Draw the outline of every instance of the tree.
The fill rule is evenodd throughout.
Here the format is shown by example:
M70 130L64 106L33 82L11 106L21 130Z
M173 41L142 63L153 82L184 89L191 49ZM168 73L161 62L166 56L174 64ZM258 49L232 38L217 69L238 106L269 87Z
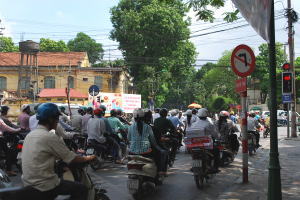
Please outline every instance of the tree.
M202 79L202 83L204 86L206 90L204 100L205 98L205 102L204 104L208 105L212 98L213 98L217 96L222 96L233 99L233 101L237 102L239 98L238 94L235 91L235 81L237 78L235 74L233 72L230 67L230 63L231 51L225 51L222 56L219 60L217 64L213 65L211 65L211 69L206 72Z
M97 62L97 61L101 61L103 57L103 53L104 51L102 47L102 44L96 42L96 41L86 34L82 32L79 32L74 39L69 41L67 45L68 47L71 51L80 52L87 52L89 59L89 61L93 64Z
M45 52L66 52L70 51L65 42L61 40L57 41L46 38L41 38L40 41L40 51Z
M296 61L295 59L295 65L296 67L300 67L300 57L297 57Z
M254 83L254 87L260 89L261 91L261 99L262 103L266 103L267 96L269 92L269 49L267 44L263 44L259 46L259 53L256 57L256 67L254 71L251 76L252 80L253 78L253 82L255 82L260 83L258 84ZM281 67L287 60L287 58L283 48L283 45L280 43L276 43L276 59L277 67L276 65L277 71L277 80L280 80L280 73L282 72ZM281 83L282 82L278 81L278 94L281 94ZM280 97L281 99L280 95L276 95Z
M224 7L226 0L189 0L188 3L189 3L189 7L194 9L193 10L197 13L198 18L201 20L213 22L215 18L214 15L214 11L211 9L218 9L222 7ZM225 22L226 21L231 22L238 19L238 16L237 16L239 12L236 8L235 10L231 12L227 12L223 13Z
M19 51L19 48L16 46L15 46L11 37L0 37L0 52L15 52Z
M192 65L195 61L195 48L193 44L188 41L190 32L188 26L190 24L189 19L184 19L188 10L187 6L180 0L151 0L147 1L141 0L121 0L117 6L111 9L111 20L114 28L111 33L111 38L119 42L119 48L123 53L126 63L129 67L129 72L133 77L134 84L138 91L142 96L144 101L147 102L148 98L154 98L156 105L178 103L178 96L186 98L182 92L189 83L188 78L193 71ZM173 101L176 96L176 102Z
M212 98L211 102L208 107L211 112L216 112L218 113L223 110L228 110L230 108L230 104L234 103L234 102L231 98L227 98L222 96L220 96Z

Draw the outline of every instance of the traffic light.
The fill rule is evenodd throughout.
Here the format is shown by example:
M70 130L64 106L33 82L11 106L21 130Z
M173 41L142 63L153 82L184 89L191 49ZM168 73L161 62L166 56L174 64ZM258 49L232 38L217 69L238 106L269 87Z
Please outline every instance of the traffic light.
M282 65L282 69L285 71L289 71L291 68L290 69L290 64L289 63L285 63Z
M100 96L97 96L97 102L100 103L101 103Z
M285 94L292 93L293 84L292 81L293 80L292 73L290 72L283 72L282 75L282 93Z

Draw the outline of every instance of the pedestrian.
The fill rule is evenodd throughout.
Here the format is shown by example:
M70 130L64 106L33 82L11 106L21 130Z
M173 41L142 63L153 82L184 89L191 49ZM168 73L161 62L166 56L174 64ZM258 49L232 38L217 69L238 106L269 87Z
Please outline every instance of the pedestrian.
M81 132L83 135L87 135L87 125L88 121L93 115L93 108L89 107L86 109L86 113L82 118Z

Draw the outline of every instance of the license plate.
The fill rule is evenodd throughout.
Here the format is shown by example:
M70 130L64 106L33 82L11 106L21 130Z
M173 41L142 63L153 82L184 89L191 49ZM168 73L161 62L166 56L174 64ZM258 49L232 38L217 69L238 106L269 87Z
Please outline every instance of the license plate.
M202 160L194 160L192 164L192 167L202 167Z
M89 148L88 150L87 148L86 154L90 155L94 154L94 149L93 148Z
M129 179L127 183L128 189L133 189L137 190L139 187L139 180L137 179Z
M22 152L19 152L17 156L17 160L21 160L22 156Z

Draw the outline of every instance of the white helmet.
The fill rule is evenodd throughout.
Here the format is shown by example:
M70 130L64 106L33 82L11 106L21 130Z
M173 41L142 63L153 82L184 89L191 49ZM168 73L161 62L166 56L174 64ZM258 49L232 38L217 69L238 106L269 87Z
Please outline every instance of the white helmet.
M206 108L202 108L198 110L197 116L200 117L208 117L208 110Z
M231 114L227 111L221 111L219 114L220 117L229 117L230 115Z
M29 107L29 105L27 104L23 104L21 107L21 109L22 113L25 109Z
M186 111L185 114L186 115L190 115L191 117L192 113L192 109L191 111L190 109Z
M137 110L136 108L133 112L133 117L135 118L144 117L145 113L143 109L139 108Z
M170 114L173 116L175 116L177 113L178 112L174 109L170 111Z

